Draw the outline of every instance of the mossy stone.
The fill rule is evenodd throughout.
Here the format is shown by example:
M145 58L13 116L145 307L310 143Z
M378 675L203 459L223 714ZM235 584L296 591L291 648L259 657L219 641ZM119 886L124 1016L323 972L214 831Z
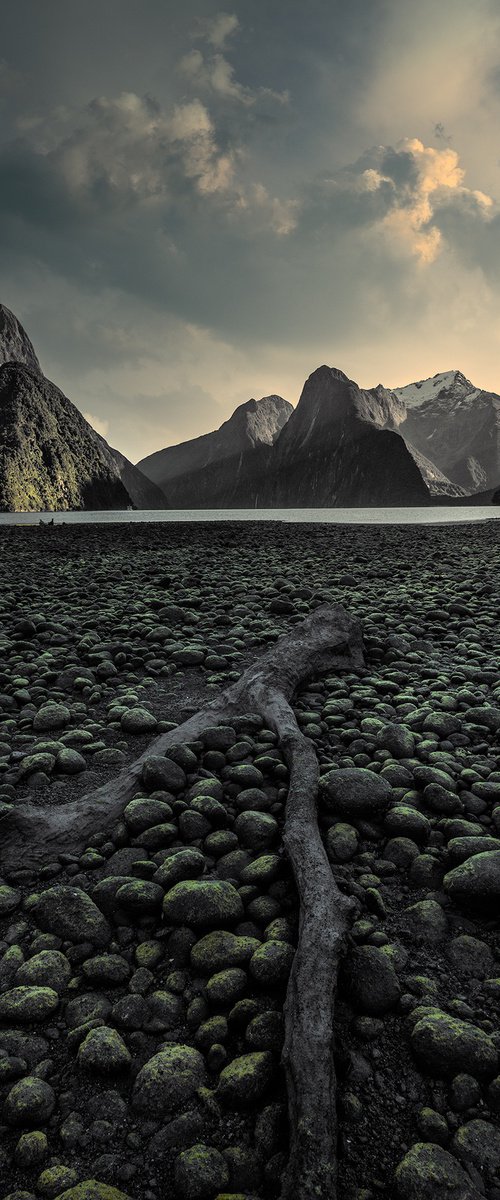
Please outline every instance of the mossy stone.
M271 940L259 946L250 960L249 969L251 976L262 986L273 987L285 983L288 979L296 950L288 943L277 940Z
M199 1051L189 1046L173 1043L166 1046L148 1060L139 1072L134 1084L132 1099L133 1106L138 1112L149 1114L154 1111L158 1118L175 1112L191 1102L198 1088L206 1083L204 1059Z
M171 889L178 882L195 879L202 875L205 867L205 857L198 849L190 847L180 850L164 861L154 874L154 881L167 891Z
M129 1196L120 1190L106 1183L93 1179L89 1179L81 1182L74 1186L57 1195L56 1200L132 1200Z
M234 924L243 918L243 907L241 899L234 886L227 881L207 881L189 880L176 883L165 896L163 904L163 914L166 922L175 925L185 925L198 929Z
M115 1074L128 1069L132 1061L130 1053L117 1031L104 1026L90 1030L80 1045L78 1052L78 1064L85 1070L97 1075Z
M397 1167L395 1175L397 1200L478 1200L479 1194L469 1177L462 1168L454 1156L440 1146L432 1143L421 1142L414 1144Z
M431 1076L454 1075L464 1072L478 1078L490 1078L494 1076L497 1068L498 1056L494 1043L487 1033L470 1023L436 1010L421 1017L414 1026L411 1037L412 1048L417 1058Z
M3 1116L7 1123L13 1125L27 1125L43 1123L49 1120L55 1108L56 1098L53 1088L43 1080L35 1076L26 1076L16 1082L7 1095L3 1108Z
M111 938L111 931L107 921L97 906L86 892L76 887L62 885L50 888L35 897L29 906L29 912L41 929L64 939L77 943L87 940L98 946L107 945Z
M210 977L206 985L207 996L210 1003L215 1006L229 1006L233 1004L244 995L247 985L247 974L241 968L235 967L220 971Z
M21 965L16 973L16 984L37 985L50 988L59 993L64 991L72 975L72 969L66 956L58 950L47 949L40 951L27 961Z
M199 1143L182 1152L177 1159L175 1165L175 1185L179 1194L187 1200L212 1200L215 1195L229 1183L229 1170L225 1159L218 1149Z
M23 1133L19 1139L15 1148L14 1155L14 1159L15 1163L25 1170L31 1170L40 1165L46 1157L48 1152L48 1143L46 1134L42 1131L38 1130L34 1130L27 1133Z
M258 1100L264 1095L271 1082L274 1072L274 1062L272 1054L268 1051L257 1051L233 1059L221 1072L216 1096L228 1107L233 1105L237 1108L244 1108Z
M43 1021L57 1010L59 1003L59 996L53 988L47 987L20 985L4 993L0 998L0 1020L4 1022L9 1021L24 1023L39 1022Z
M239 813L234 824L234 830L242 846L257 852L261 851L271 846L276 840L278 836L278 823L270 813L247 810Z
M500 850L486 851L483 853L475 854L446 874L443 881L443 887L452 900L461 908L485 909L500 902Z
M195 970L199 971L203 974L212 974L225 968L235 967L247 964L260 943L256 938L236 935L231 932L222 930L214 930L203 937L194 945L191 951L191 962Z
M126 824L133 835L139 834L152 826L171 821L172 815L172 809L170 805L155 798L141 797L131 800L124 810L123 815Z
M242 884L251 884L256 886L265 888L277 878L281 873L283 869L283 861L280 856L273 854L268 854L257 857L243 869L240 874L240 879Z
M58 1164L47 1168L41 1173L37 1180L36 1186L39 1193L48 1200L53 1200L60 1195L62 1189L72 1188L78 1181L78 1174L76 1170L63 1164Z

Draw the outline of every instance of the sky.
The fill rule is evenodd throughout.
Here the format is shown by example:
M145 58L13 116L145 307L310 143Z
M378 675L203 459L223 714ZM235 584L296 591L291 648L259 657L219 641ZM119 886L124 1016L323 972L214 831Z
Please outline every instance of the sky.
M457 368L480 387L500 392L500 8L494 0L329 0L236 0L225 7L205 0L5 0L0 51L0 298L27 328L44 370L106 438L134 461L155 450L218 427L243 400L276 393L296 404L306 377L321 363L339 367L362 386L395 386Z

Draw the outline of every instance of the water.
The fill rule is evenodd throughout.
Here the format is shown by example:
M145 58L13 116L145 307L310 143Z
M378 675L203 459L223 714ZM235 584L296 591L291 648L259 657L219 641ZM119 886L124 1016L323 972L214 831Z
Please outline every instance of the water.
M311 523L371 525L391 524L434 524L471 522L500 519L500 506L477 506L438 506L403 508L372 508L264 509L200 510L130 510L89 512L74 511L54 513L0 513L0 525L37 525L41 522L51 521L55 524L92 524L162 522L268 521L279 521L291 523Z

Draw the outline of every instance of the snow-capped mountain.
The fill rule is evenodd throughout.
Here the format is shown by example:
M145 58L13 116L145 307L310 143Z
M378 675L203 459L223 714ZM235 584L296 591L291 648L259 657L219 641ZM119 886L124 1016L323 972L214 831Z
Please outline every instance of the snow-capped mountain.
M459 370L445 372L389 391L379 386L371 390L374 397L384 395L383 407L387 415L387 428L397 429L405 441L433 494L465 495L484 491L497 485L500 478L500 395L477 388Z

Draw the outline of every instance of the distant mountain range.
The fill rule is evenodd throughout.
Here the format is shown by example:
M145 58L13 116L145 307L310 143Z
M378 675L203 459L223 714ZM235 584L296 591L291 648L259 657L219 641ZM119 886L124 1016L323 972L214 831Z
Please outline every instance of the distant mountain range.
M218 430L150 454L135 466L95 431L68 398L43 375L33 345L12 312L0 304L0 511L23 511L119 508L354 507L419 506L431 503L500 502L500 395L475 388L459 371L451 371L395 389L361 389L341 371L328 365L317 368L305 383L297 408L276 394L242 403Z

